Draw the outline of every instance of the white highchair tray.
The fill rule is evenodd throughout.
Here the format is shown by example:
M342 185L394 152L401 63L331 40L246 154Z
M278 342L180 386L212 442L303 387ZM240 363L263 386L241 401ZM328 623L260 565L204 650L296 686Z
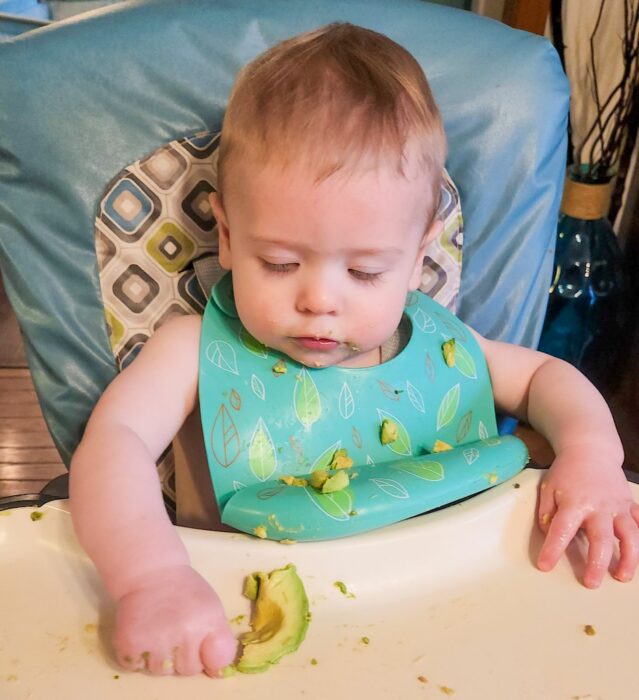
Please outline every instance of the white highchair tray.
M608 577L600 589L593 591L581 586L583 542L574 544L553 573L540 573L533 564L542 541L533 520L540 472L526 470L512 480L463 503L371 533L336 541L285 545L240 535L179 529L194 564L220 594L229 618L245 615L243 622L233 624L238 633L246 629L251 605L241 594L245 574L295 563L311 601L312 621L302 646L266 673L219 680L206 677L159 677L122 671L114 662L109 641L114 612L91 565L74 538L66 500L42 507L43 518L33 521L31 507L0 513L0 600L0 697L4 700L168 699L299 698L324 700L440 698L452 697L458 700L635 700L639 695L635 638L639 623L639 579L624 585ZM355 597L347 597L333 583L341 580Z

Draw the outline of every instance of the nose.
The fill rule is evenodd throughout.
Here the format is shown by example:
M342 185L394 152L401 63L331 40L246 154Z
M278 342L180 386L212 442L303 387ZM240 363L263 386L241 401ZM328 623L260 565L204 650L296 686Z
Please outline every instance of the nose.
M338 281L332 279L326 271L308 271L300 281L296 298L296 308L299 313L318 315L334 315L338 313L340 305L340 291Z

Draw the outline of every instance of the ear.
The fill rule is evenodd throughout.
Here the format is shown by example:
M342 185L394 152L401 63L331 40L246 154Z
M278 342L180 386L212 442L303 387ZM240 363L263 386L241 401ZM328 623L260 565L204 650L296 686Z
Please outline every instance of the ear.
M413 270L410 277L409 284L409 291L417 290L421 283L424 256L428 245L440 235L443 229L443 222L438 219L434 219L428 228L424 233L418 249Z
M231 270L231 257L230 234L228 223L228 219L220 196L218 192L212 192L209 196L209 201L212 212L217 222L219 241L219 262L221 267L227 270Z

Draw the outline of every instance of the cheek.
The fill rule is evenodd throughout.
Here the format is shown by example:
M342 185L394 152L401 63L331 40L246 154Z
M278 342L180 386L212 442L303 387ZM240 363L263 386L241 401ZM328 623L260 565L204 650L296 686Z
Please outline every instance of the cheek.
M277 305L274 299L266 290L258 291L256 285L243 286L243 291L235 294L235 301L238 314L243 324L252 335L263 342L264 337L268 336L269 332L277 318Z
M375 294L371 290L362 292L360 304L355 316L355 322L362 331L370 334L390 337L397 327L402 315L405 303L405 295L404 291L392 293L389 289Z

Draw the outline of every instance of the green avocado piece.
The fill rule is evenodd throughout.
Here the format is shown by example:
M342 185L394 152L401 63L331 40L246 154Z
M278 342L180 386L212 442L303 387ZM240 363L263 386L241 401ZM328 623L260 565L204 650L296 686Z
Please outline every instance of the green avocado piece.
M257 576L257 574L252 574L247 576L244 583L243 594L245 597L251 600L256 600L257 598L259 583Z
M396 441L399 437L398 430L398 426L396 422L390 419L384 418L381 425L380 436L380 440L383 445L385 445Z
M322 485L321 490L323 494L327 494L342 490L348 486L350 481L348 474L344 470L340 470L326 480Z
M251 631L241 635L240 640L243 646L243 653L236 666L237 670L243 673L258 673L268 670L271 665L278 663L283 656L296 650L304 639L309 621L309 603L303 584L297 573L294 565L290 564L283 568L274 570L270 573L256 572L252 576L258 583L254 613L251 622Z
M456 343L455 338L451 338L443 343L442 347L442 351L444 359L448 367L454 367L456 362L455 353L455 349Z

